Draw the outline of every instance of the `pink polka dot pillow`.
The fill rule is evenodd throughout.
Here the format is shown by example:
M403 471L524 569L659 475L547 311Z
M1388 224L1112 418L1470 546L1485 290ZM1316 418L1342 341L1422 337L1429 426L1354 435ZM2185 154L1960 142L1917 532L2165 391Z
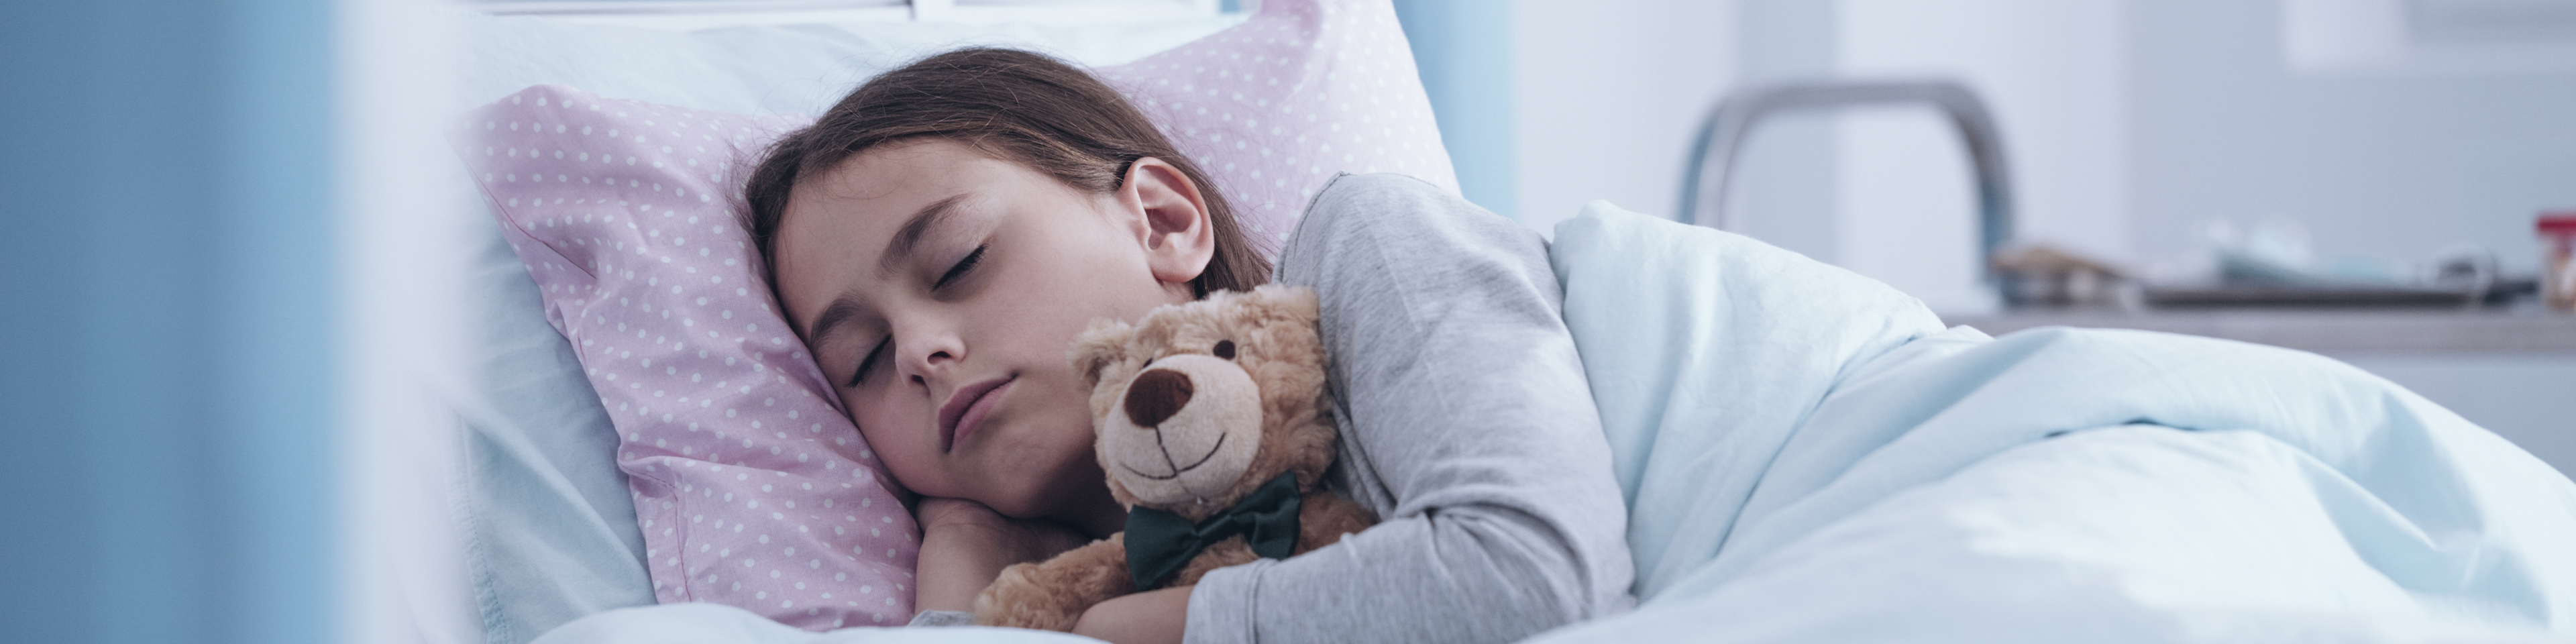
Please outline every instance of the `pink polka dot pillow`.
M1440 140L1433 113L1391 3L1384 0L1267 0L1253 19L1207 38L1127 64L1094 70L1159 124L1176 145L1207 171L1232 203L1257 245L1275 254L1314 194L1337 172L1406 174L1457 192L1454 170Z
M621 437L616 462L628 477L658 602L708 601L741 607L790 625L811 629L903 623L910 618L918 531L876 458L847 419L818 369L781 320L755 271L758 259L735 215L739 177L767 143L806 120L702 112L596 96L560 86L535 86L477 111L469 119L465 161L494 207L506 236L540 287L549 320L570 342Z
M767 142L809 120L714 113L601 97L558 86L537 86L478 110L470 117L463 156L544 296L548 319L571 343L621 438L616 461L629 478L657 600L723 602L805 629L901 623L910 617L918 531L898 500L903 491L883 471L756 279L757 257L736 217L740 175ZM1128 94L1233 200L1257 244L1275 252L1314 193L1336 172L1402 172L1455 190L1455 178L1390 4L1380 0L1270 0L1260 15L1222 33L1127 65L1094 70Z

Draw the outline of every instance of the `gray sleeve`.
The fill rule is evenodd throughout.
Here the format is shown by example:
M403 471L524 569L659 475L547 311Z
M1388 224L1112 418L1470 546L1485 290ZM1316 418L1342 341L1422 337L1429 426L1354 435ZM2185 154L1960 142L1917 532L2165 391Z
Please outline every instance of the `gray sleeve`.
M1578 356L1561 316L1562 294L1547 261L1545 242L1534 233L1418 180L1395 175L1340 176L1321 192L1280 256L1278 282L1316 288L1341 432L1336 481L1343 491L1382 516L1382 523L1330 546L1287 560L1265 560L1212 572L1191 592L1186 630L1188 642L1507 642L1575 621L1621 612L1631 606L1632 563L1624 540L1626 513Z

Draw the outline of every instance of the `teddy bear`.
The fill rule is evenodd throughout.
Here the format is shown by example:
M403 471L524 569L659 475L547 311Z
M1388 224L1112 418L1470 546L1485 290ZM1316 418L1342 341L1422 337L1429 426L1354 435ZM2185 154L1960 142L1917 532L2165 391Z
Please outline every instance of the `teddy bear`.
M1206 572L1263 558L1284 558L1329 545L1378 521L1370 511L1322 486L1335 455L1336 428L1326 381L1326 357L1318 330L1318 298L1309 288L1269 285L1246 292L1216 292L1199 301L1158 307L1133 324L1112 320L1095 320L1068 352L1076 374L1089 384L1096 453L1114 499L1130 510L1124 531L1049 559L1007 567L974 601L976 624L1069 631L1089 607L1119 596L1163 587L1195 584Z

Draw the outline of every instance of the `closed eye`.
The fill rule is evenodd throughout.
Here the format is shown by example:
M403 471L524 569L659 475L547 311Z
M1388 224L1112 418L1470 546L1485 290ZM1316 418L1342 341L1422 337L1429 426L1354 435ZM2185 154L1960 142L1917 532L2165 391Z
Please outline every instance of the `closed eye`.
M931 287L935 290L941 288L965 276L977 266L989 246L979 245L939 277ZM892 344L892 338L888 337L880 341L858 364L846 386L856 388L864 382L865 375L871 372L884 357Z
M967 274L978 264L989 246L985 245L979 245L936 280L933 285L934 290L943 287Z
M852 389L860 386L865 375L871 371L875 364L881 360L892 344L892 338L888 337L880 341L858 364L846 386Z

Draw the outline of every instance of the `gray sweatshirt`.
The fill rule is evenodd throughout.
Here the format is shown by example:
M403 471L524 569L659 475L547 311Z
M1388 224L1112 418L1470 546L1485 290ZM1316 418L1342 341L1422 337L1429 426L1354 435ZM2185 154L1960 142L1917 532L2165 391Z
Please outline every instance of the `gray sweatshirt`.
M1263 560L1210 573L1192 591L1186 628L1188 643L1508 642L1568 623L1621 613L1633 605L1625 509L1576 348L1561 318L1562 295L1539 235L1414 178L1382 174L1337 177L1318 194L1281 254L1274 281L1317 289L1340 433L1333 485L1382 518L1381 523L1330 546L1287 560Z

